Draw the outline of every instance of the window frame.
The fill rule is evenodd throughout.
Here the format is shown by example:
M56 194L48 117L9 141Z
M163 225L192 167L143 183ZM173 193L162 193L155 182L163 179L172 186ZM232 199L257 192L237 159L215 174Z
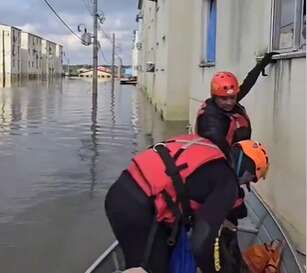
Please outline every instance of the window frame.
M215 66L216 61L216 57L217 27L217 0L206 0L202 0L202 4L201 15L202 16L201 21L202 26L201 31L202 42L201 45L201 60L199 66L200 67L210 67ZM210 15L210 9L211 3L215 1L216 14L215 23L215 44L214 51L215 49L214 57L214 61L209 61L208 55L209 43L209 35Z
M305 52L306 48L306 38L305 41L302 39L303 17L303 4L305 0L295 0L293 12L294 12L294 17L293 22L294 26L292 47L286 48L280 48L280 34L281 10L281 6L282 0L274 0L272 3L272 24L271 39L271 43L270 47L272 51L278 52L284 55L288 54L290 58L293 52Z

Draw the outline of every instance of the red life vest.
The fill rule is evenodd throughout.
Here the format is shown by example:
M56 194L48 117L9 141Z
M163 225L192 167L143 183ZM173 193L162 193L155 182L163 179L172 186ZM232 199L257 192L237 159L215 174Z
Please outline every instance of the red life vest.
M171 177L165 173L165 166L157 151L156 153L154 148L140 153L135 156L128 168L129 172L148 197L155 197L155 203L157 214L157 219L159 222L174 223L175 217L172 212L168 207L163 197L162 192L165 190L170 196L173 202L176 202L176 192ZM225 158L224 155L218 147L208 140L195 135L183 135L169 140L164 144L170 152L170 154L173 158L178 151L182 149L182 152L176 161L176 166L182 166L186 164L185 168L179 168L183 184L186 183L186 179L199 167L213 160ZM194 201L190 201L191 208L195 210L199 207L199 204Z
M239 105L240 109L242 110L242 114L236 113L231 113L227 114L227 115L230 120L230 122L226 137L227 142L231 145L234 143L234 137L236 133L237 130L241 128L249 128L250 126L250 121L247 114L245 110L242 106ZM204 109L207 105L205 100L200 106L200 107L197 113L197 120L200 115L204 113ZM195 131L197 134L197 124L195 124Z

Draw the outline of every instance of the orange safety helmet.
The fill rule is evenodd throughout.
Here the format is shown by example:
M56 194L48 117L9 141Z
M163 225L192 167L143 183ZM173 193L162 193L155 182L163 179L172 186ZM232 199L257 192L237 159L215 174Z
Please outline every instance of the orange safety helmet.
M254 162L255 166L255 174L257 178L257 181L261 178L265 179L267 173L269 168L269 164L268 153L266 149L263 145L256 141L250 140L242 140L244 141L240 141L233 145L239 146L244 154Z
M235 75L230 72L217 72L213 77L211 81L211 95L214 96L220 96L224 97L236 95L239 93L239 86L238 81Z

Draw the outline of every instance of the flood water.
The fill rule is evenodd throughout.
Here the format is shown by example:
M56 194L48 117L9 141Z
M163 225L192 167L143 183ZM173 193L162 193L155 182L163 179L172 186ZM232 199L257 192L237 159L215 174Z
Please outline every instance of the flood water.
M20 87L0 88L0 248L0 272L11 273L78 273L84 272L114 239L104 213L104 198L107 190L127 164L135 152L154 142L186 131L184 122L164 123L141 92L133 86L116 85L113 92L110 83L99 83L97 107L93 107L90 81L67 79L62 81L42 82L29 82Z

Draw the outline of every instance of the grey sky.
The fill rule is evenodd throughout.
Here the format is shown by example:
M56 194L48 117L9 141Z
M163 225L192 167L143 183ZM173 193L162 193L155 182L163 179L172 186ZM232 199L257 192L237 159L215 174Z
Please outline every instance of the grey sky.
M68 57L71 63L91 63L92 51L91 47L86 47L81 45L79 40L74 37L56 17L42 0L9 0L7 1L0 1L0 23L16 26L24 30L41 36L47 39L63 44L65 53L64 63L67 63ZM118 47L117 54L121 56L125 64L131 64L131 51L133 31L136 27L135 19L137 12L137 0L98 0L98 10L103 11L107 20L101 26L107 34L115 33ZM77 28L78 24L82 23L86 24L89 32L92 31L92 18L87 8L91 6L93 0L47 0L71 28L77 32ZM111 44L109 40L105 38L100 29L99 32L99 37L106 60L111 63ZM99 55L99 63L105 63L100 53Z

